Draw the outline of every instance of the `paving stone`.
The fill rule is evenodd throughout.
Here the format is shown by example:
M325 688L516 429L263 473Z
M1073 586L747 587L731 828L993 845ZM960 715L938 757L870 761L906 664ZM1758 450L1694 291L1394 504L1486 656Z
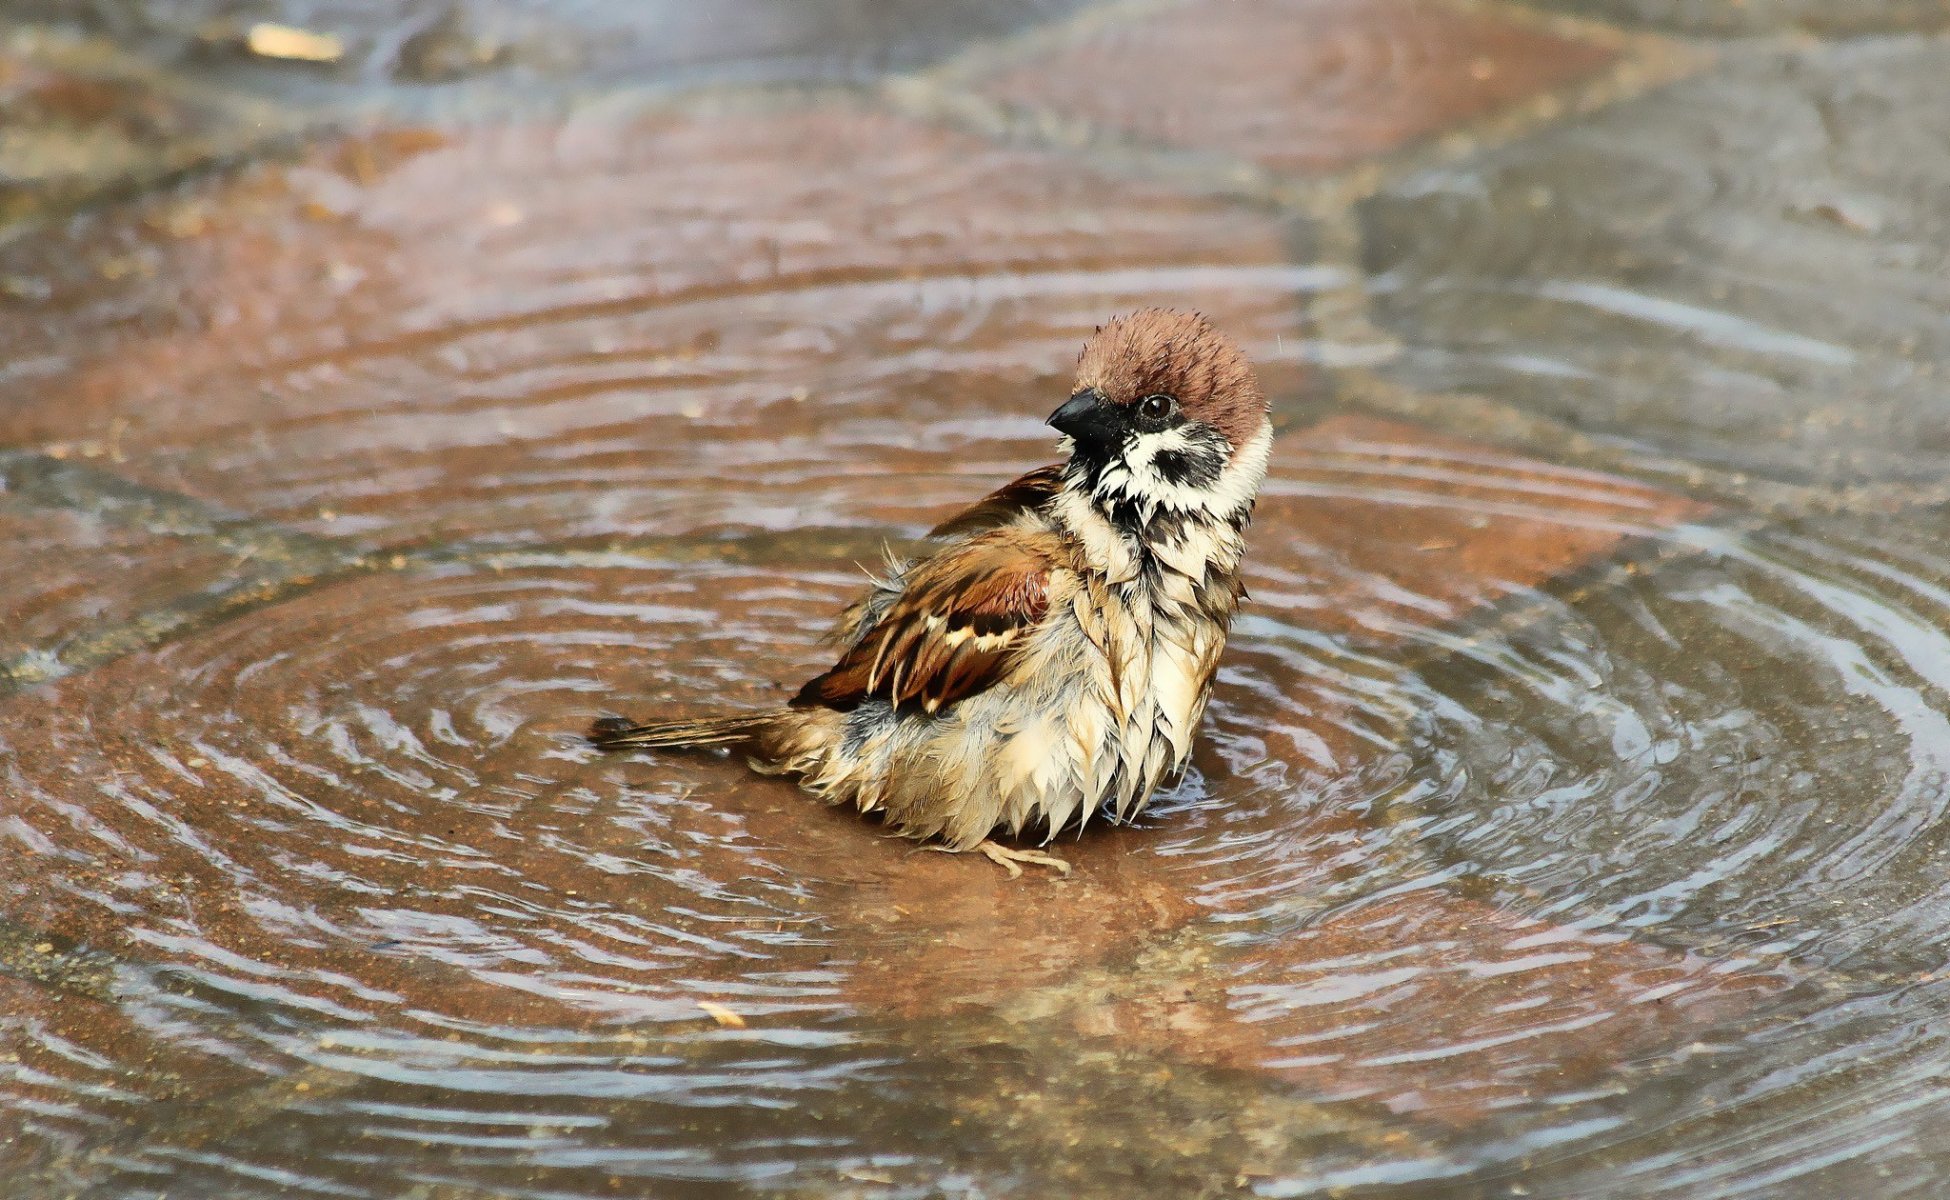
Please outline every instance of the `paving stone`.
M9 273L46 280L47 297L17 336L0 440L32 446L95 437L119 421L130 476L307 530L375 544L447 536L619 536L901 521L975 494L1050 451L1042 418L1061 400L1079 343L1108 314L1158 302L1203 308L1267 359L1269 385L1291 398L1301 296L1326 275L1288 263L1304 232L1283 218L1084 171L1037 151L1007 148L895 117L841 108L796 113L718 111L448 134L396 131L325 148L297 168L274 166L73 224L65 236L0 252ZM201 215L189 231L157 219L188 205Z
M1128 1058L1081 1054L1055 1040L1040 1054L1000 1045L946 1050L921 1036L902 1048L928 1072L834 1071L832 1052L805 1065L822 1076L812 1097L791 1085L753 1104L726 1104L709 1093L751 1068L754 1051L776 1063L793 1049L724 1040L662 1041L626 1034L467 1060L453 1047L458 1066L495 1064L503 1087L535 1089L521 1096L441 1087L433 1069L365 1079L322 1096L314 1086L281 1113L242 1120L237 1110L266 1098L269 1088L222 1097L201 1112L208 1125L146 1130L141 1122L88 1155L97 1170L82 1178L101 1192L166 1176L175 1190L191 1195L259 1195L253 1183L270 1175L288 1189L296 1177L311 1192L380 1196L397 1190L397 1181L438 1179L440 1197L507 1195L537 1188L575 1196L695 1196L747 1192L779 1197L925 1196L946 1177L995 1196L1061 1195L1086 1200L1118 1200L1138 1177L1167 1195L1197 1195L1232 1183L1244 1162L1349 1171L1384 1158L1398 1164L1430 1149L1408 1130L1276 1093L1241 1094L1236 1073L1166 1063L1135 1071ZM565 1081L611 1086L611 1094L565 1092ZM858 1141L831 1136L834 1129L872 1131Z
M1566 1097L1615 1087L1632 1061L1664 1052L1724 1022L1746 1016L1790 986L1794 978L1739 957L1684 954L1621 935L1543 922L1433 886L1349 909L1328 907L1337 861L1379 883L1393 847L1361 816L1290 805L1277 816L1252 814L1261 802L1249 793L1245 813L1222 818L1225 836L1246 841L1256 829L1289 842L1285 854L1234 855L1225 866L1183 860L1217 853L1172 829L1102 832L1059 851L1078 865L1075 876L1035 894L1052 898L1019 904L1022 885L954 863L921 862L861 877L854 935L879 947L849 973L848 994L870 1009L898 1014L954 1040L958 1022L991 1012L1028 1039L1052 1025L1104 1049L1247 1072L1290 1085L1314 1100L1370 1105L1441 1128L1558 1112ZM1271 893L1288 906L1284 920L1264 909ZM1176 844L1160 858L1149 853L1162 836Z
M1215 711L1214 726L1239 739L1242 762L1271 759L1293 765L1320 787L1396 745L1405 715L1374 676L1399 669L1405 652L1445 636L1437 631L1483 608L1521 597L1548 580L1609 556L1629 539L1644 538L1705 514L1697 504L1611 476L1553 466L1402 423L1339 413L1281 435L1255 515L1247 573L1251 603L1245 610L1224 677L1261 698L1259 705Z
M1803 32L1827 36L1837 36L1941 29L1950 19L1950 9L1939 0L1523 0L1539 7L1690 34L1747 35Z
M1084 1195L1206 1188L1223 1159L1236 1186L1306 1192L1318 1162L1418 1180L1480 1167L1478 1140L1444 1160L1436 1140L1485 1125L1555 1156L1746 1098L1723 1079L1806 1070L1731 1020L1833 1015L1834 985L1756 964L1786 954L1923 975L1934 893L1854 891L1827 910L1796 891L1884 856L1928 880L1931 851L1897 845L1943 790L1877 739L1843 744L1884 703L1922 738L1931 700L1889 693L1890 679L1932 670L1933 526L1896 556L1880 531L1810 525L1760 545L1769 566L1820 558L1716 611L1831 633L1851 617L1883 639L1842 689L1817 668L1763 670L1780 703L1744 726L1728 631L1646 618L1661 596L1607 619L1583 590L1533 640L1453 625L1514 596L1548 606L1550 582L1702 514L1682 498L1365 417L1295 420L1303 387L1273 365L1286 428L1255 529L1254 607L1238 631L1194 778L1138 829L1098 830L1068 846L1074 877L1008 882L985 863L918 852L724 760L594 759L572 736L594 708L768 703L826 654L812 638L857 578L831 561L832 529L905 529L1047 453L1038 404L1015 426L993 415L1063 384L1060 367L1102 305L1201 292L1261 350L1293 332L1295 229L1245 212L1129 185L1110 216L1077 199L1106 181L890 118L715 112L647 121L627 148L605 128L389 134L72 224L67 241L14 250L32 280L0 383L0 440L107 457L132 477L375 546L412 538L664 535L667 553L513 552L344 580L0 704L0 913L196 987L155 1046L154 1012L116 990L71 1005L72 1041L45 1034L43 985L0 979L0 1054L25 1053L34 1102L65 1107L18 1166L82 1148L109 1178L226 1191L319 1147L341 1191L411 1162L447 1187L628 1186L591 1171L592 1151L638 1135L630 1181L726 1187L725 1152L785 1177L802 1158L902 1149L894 1177L936 1152L885 1133L921 1080L942 1090L942 1135L1011 1141L1012 1164L1067 1159ZM1691 737L1716 777L1763 767L1788 791L1890 785L1908 801L1820 839L1814 867L1783 853L1744 890L1674 873L1697 835ZM231 1065L301 1041L330 1063L341 1108L281 1064L264 1087L184 1058L202 1105L156 1136L80 1133L156 1112L114 1078L191 1045ZM1611 806L1548 784L1561 757L1637 771ZM29 579L47 629L78 619L53 565ZM78 538L97 516L32 510L29 547ZM1713 607L1730 585L1708 562L1675 602ZM1625 705L1638 659L1660 663L1657 704ZM778 158L845 188L778 189ZM757 558L702 539L781 530ZM941 1053L969 1057L984 1084L933 1077ZM1810 933L1781 933L1760 910L1784 896ZM1752 923L1695 920L1686 887ZM166 559L137 538L92 569ZM865 1071L882 1107L833 1109ZM1429 673L1407 662L1445 645L1462 660ZM258 1158L232 1157L231 1111L249 1131ZM747 1028L718 1030L700 999L737 1011ZM1532 722L1533 690L1565 710ZM1657 1077L1699 1053L1714 1069ZM1824 556L1853 536L1875 553Z
M0 225L67 209L103 194L128 192L221 155L235 153L277 132L266 109L193 95L100 48L26 34L0 35L0 185ZM44 299L44 287L33 278L0 273L0 307Z
M1285 174L1325 171L1402 148L1494 110L1596 73L1615 57L1612 47L1566 37L1489 12L1416 0L1204 0L1173 5L1018 64L978 83L980 91L1002 101L1041 108L1109 131L1180 149L1240 157Z
M22 871L0 877L9 913L128 955L193 970L221 991L272 987L353 1022L380 1020L409 1040L455 1027L564 1033L619 1023L670 1030L705 1026L699 999L727 1005L762 1032L859 1013L878 1023L987 1022L1001 1008L1029 1044L1064 1029L1157 1061L1248 1071L1274 1086L1450 1125L1558 1105L1545 1064L1587 1060L1596 1079L1749 1001L1717 964L1493 914L1437 888L1297 934L1331 906L1424 871L1412 831L1371 819L1403 721L1387 655L1429 630L1693 514L1691 506L1615 479L1534 464L1394 424L1342 417L1283 436L1256 533L1256 616L1242 627L1195 784L1144 830L1099 831L1069 847L1075 880L1005 883L994 869L867 836L858 819L711 760L592 761L569 740L594 708L773 701L818 659L812 635L857 579L830 566L581 557L422 569L343 582L1 705L23 851L62 863L52 892ZM1106 305L1207 289L1215 315L1263 348L1293 321L1292 229L1227 207L1126 186L1110 216L1077 200L1021 233L1022 213L1102 185L1021 151L972 156L956 137L882 118L727 113L652 121L640 177L619 170L614 142L551 133L552 188L528 185L540 134L389 135L228 185L207 226L183 236L113 215L76 223L73 246L147 249L155 269L106 290L88 253L46 254L56 279L9 423L28 444L91 438L125 418L121 468L137 479L353 537L674 533L858 523L915 525L1048 454L1040 407L1015 426L993 420L1033 380L1060 396L1062 364ZM1463 932L1414 942L1395 1035L1427 1053L1392 1062L1306 997L1379 927ZM785 151L830 171L873 143L882 176L847 185L889 206L866 215L763 188ZM1556 1023L1528 1028L1467 983L1472 964L1516 971ZM660 425L642 427L643 368L582 374L648 348L678 379ZM602 239L531 245L507 230L561 231L610 212ZM607 477L533 466L573 461L593 427ZM780 211L749 209L753 194L812 215L767 247ZM1628 1001L1664 985L1694 1002L1645 1016ZM1339 1037L1337 1056L1299 1062L1289 1042ZM1509 1039L1495 1062L1451 1050L1485 1036ZM744 163L734 199L693 184L725 173ZM780 314L755 337L735 314L770 304ZM750 473L728 512L717 470ZM1530 961L1537 938L1570 944L1562 959ZM441 216L455 195L480 216L471 226ZM705 231L673 248L663 231L688 221ZM560 186L582 153L591 187ZM884 472L830 484L835 464ZM919 302L914 328L879 328ZM252 1037L249 1019L205 1036ZM672 416L706 432L674 439Z
M1476 392L1548 416L1651 457L1670 456L1797 482L1940 479L1950 460L1950 408L1943 400L1950 341L1940 314L1950 302L1942 155L1906 114L1936 103L1950 51L1933 41L1876 41L1786 55L1754 57L1489 153L1467 164L1423 173L1381 194L1362 211L1376 320L1406 344L1395 377L1423 390Z

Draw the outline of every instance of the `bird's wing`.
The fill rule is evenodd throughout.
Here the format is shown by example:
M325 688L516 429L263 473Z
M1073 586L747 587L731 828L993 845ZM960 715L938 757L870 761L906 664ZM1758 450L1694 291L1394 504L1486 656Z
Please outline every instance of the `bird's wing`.
M792 702L797 707L821 706L846 711L871 698L886 699L898 707L916 703L929 714L995 684L1048 610L1053 576L1064 568L1064 545L1054 534L1014 529L995 529L946 548L908 571L900 596L832 669L808 682Z
M1033 470L988 495L969 508L949 518L931 530L928 537L938 539L964 536L1010 525L1023 512L1040 507L1060 489L1063 467L1058 463Z
M1063 469L1060 464L1038 468L1005 485L932 529L926 537L936 542L947 543L1014 524L1019 516L1039 508L1060 489ZM922 549L915 558L900 557L890 550L882 575L868 575L873 585L868 592L842 612L826 640L843 647L855 647L885 615L907 585L907 577L920 566L955 547L949 544Z

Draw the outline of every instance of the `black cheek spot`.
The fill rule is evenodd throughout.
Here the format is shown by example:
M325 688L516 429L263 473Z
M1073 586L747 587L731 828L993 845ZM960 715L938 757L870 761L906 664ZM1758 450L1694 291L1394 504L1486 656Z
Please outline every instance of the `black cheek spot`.
M1162 450L1153 457L1152 465L1159 477L1172 485L1206 488L1216 483L1223 468L1223 458L1204 447L1188 451Z

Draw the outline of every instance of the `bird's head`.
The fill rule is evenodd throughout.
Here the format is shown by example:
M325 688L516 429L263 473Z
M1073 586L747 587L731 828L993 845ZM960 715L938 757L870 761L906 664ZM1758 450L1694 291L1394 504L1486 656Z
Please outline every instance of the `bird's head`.
M1072 395L1048 420L1065 436L1071 458L1067 476L1072 486L1088 490L1098 507L1147 521L1159 512L1227 519L1249 511L1264 473L1272 435L1267 406L1250 363L1237 345L1198 315L1148 308L1101 326L1083 347Z

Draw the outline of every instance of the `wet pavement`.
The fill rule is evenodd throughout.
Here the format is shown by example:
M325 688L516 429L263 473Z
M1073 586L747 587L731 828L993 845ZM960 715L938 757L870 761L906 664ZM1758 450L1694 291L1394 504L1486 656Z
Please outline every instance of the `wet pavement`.
M1920 116L1945 103L1942 5L1374 0L738 4L707 21L693 5L33 2L0 16L0 1135L9 1197L1936 1196L1950 1170L1950 978L1938 934L1950 912L1950 389L1948 148ZM922 853L721 758L598 758L574 736L597 711L772 703L822 662L821 632L879 552L1052 452L1045 427L1081 338L1107 315L1151 303L1200 308L1251 347L1281 432L1253 532L1249 588L1192 774L1135 828L1096 827L1060 848L1074 874L1009 882L988 863Z

